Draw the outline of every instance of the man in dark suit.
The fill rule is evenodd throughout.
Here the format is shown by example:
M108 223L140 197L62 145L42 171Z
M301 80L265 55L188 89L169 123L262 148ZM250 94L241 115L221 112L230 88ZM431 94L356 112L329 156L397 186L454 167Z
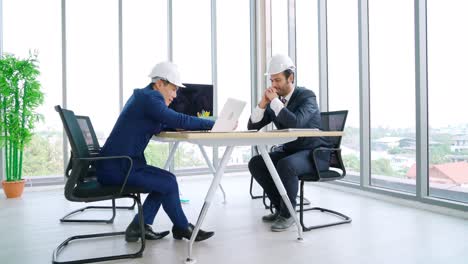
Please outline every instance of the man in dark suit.
M144 151L153 135L167 129L203 130L211 129L214 123L213 121L190 116L176 112L167 106L176 98L176 92L179 87L184 87L180 80L180 75L176 65L169 62L163 62L156 65L150 74L151 83L141 89L135 89L119 116L117 121L101 152L102 156L130 156L133 162L133 166L127 181L127 185L145 188L149 193L143 204L143 215L145 227L145 238L151 240L161 239L170 232L156 232L152 230L152 224L161 205L173 224L172 232L175 239L190 239L194 226L189 223L182 209L180 202L178 185L175 175L168 171L148 165L144 155ZM125 172L128 168L128 162L116 159L98 162L97 167L97 178L100 183L106 185L120 185L124 182ZM137 215L125 231L125 238L127 242L136 242L140 236ZM215 233L200 230L195 240L199 241L207 239Z
M271 60L266 75L270 75L271 86L265 90L261 100L251 115L248 124L248 129L260 129L273 121L277 129L296 128L320 128L321 120L315 94L310 90L300 87L295 87L295 66L291 59L284 55L274 55ZM313 172L315 168L311 160L312 150L321 146L328 146L323 138L303 137L293 141L276 147L269 154L278 172L293 207L295 207L298 188L298 175ZM262 218L263 222L272 222L271 231L284 231L295 223L284 203L261 156L257 155L251 159L248 166L252 175L263 188L275 209L273 213ZM326 156L319 158L318 170L326 170L328 166L328 160Z

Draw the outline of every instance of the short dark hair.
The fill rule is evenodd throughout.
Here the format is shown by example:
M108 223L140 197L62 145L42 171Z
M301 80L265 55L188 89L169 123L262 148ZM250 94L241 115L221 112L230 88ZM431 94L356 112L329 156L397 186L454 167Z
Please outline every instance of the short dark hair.
M168 85L169 83L169 81L164 78L158 77L156 77L152 79L152 83L155 83L159 80L163 81L164 85Z
M292 69L285 69L287 70L283 71L283 73L286 79L289 79L289 76L294 75L295 77L294 72ZM293 81L292 83L294 83L294 78Z

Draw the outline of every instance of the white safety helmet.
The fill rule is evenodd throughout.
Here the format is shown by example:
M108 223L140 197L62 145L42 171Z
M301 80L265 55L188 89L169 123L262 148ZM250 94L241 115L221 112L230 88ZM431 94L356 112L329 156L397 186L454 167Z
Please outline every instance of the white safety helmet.
M166 80L171 83L177 86L178 87L186 87L182 84L179 71L177 66L174 64L170 62L162 62L157 64L153 67L153 68L151 72L148 76L153 80L157 78L160 78Z
M269 62L268 66L267 71L264 75L270 75L277 74L289 69L294 70L295 66L291 58L285 55L279 54L277 54L272 57Z

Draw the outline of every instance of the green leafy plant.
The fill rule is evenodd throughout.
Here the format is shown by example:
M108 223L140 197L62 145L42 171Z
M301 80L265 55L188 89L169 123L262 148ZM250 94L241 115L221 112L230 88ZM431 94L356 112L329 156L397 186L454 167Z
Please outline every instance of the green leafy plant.
M41 115L35 112L36 108L43 103L44 98L38 78L40 73L38 65L37 53L30 53L26 59L21 59L11 54L3 54L0 58L0 147L4 148L6 181L18 181L22 179L23 152L25 145L30 141L34 127L36 122L41 119Z

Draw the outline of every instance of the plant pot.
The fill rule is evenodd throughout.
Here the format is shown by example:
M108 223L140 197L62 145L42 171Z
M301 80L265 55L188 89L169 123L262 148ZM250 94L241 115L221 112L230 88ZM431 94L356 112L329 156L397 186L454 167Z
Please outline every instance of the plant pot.
M25 180L23 179L19 181L12 181L10 182L6 181L2 181L2 186L5 194L7 198L16 198L21 196L23 192L24 188Z

